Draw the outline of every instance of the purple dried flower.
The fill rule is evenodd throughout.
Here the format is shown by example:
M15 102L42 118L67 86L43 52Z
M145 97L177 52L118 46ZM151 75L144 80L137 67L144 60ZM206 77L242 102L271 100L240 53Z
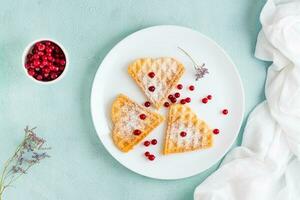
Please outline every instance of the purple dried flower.
M2 175L0 178L0 199L5 188L9 186L18 178L29 170L29 168L38 163L45 158L50 157L46 152L51 148L45 148L43 147L45 140L37 136L33 131L36 128L29 129L27 126L25 129L25 137L21 144L18 147L16 151L13 156L6 163L3 170Z
M209 73L207 68L203 67L206 65L204 63L203 65L197 68L196 69L196 76L195 74L196 78L196 81L199 80L199 79L204 77L204 75Z
M40 154L35 152L32 154L35 154L31 157L36 161L39 161L47 157L49 157L49 155L48 155L44 152Z
M203 65L198 65L195 61L185 50L180 47L178 47L183 53L189 57L193 64L194 68L196 71L195 78L196 76L196 81L197 81L205 76L205 74L208 74L209 73L208 69L204 67L205 65L205 63L201 64Z

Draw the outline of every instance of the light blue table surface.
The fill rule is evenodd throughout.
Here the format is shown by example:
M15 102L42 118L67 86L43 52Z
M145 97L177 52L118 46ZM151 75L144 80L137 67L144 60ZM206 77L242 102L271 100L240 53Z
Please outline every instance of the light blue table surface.
M90 112L90 93L94 76L102 60L109 50L119 41L126 36L140 29L150 26L164 24L174 24L190 27L210 37L222 46L232 58L236 65L243 81L246 98L246 111L245 119L253 107L264 99L263 91L265 75L268 64L257 60L253 57L257 34L260 28L259 15L265 0L134 0L87 0L83 1L33 0L12 0L8 1L0 0L0 161L1 165L11 154L23 137L23 128L27 125L38 126L37 133L46 139L51 147L51 158L44 161L15 183L15 187L7 190L4 196L4 200L87 200L110 199L139 200L143 199L160 200L181 200L192 199L194 188L199 184L216 169L217 165L198 175L187 179L172 181L164 181L147 178L134 173L122 166L113 158L107 152L99 140L92 123ZM70 60L69 70L64 79L56 84L47 86L36 84L26 77L22 68L21 59L24 48L32 41L42 37L52 38L62 43L67 50ZM242 142L240 133L238 143Z

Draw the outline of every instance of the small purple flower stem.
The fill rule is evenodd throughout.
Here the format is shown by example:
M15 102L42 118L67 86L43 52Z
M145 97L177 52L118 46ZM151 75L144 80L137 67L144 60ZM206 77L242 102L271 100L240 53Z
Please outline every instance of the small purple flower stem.
M184 54L188 56L193 63L194 68L197 69L198 69L198 66L194 59L188 54L190 53L188 53L183 49L180 47L177 48L180 49Z

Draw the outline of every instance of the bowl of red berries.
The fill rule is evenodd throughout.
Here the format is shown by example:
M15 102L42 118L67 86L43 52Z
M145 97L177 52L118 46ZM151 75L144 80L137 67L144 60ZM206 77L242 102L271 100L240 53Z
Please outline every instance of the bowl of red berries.
M66 73L68 64L68 58L65 50L62 45L55 41L48 39L40 39L35 41L28 45L24 52L23 57L23 68L25 69L26 73L30 78L32 80L39 83L46 84L53 83L61 80Z

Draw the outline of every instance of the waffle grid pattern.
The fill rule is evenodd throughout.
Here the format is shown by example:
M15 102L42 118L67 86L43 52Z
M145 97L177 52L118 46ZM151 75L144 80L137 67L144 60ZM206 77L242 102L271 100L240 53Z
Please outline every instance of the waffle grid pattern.
M198 149L202 149L211 147L213 143L212 131L204 121L198 119L196 115L187 105L176 104L171 106L169 111L167 131L165 140L165 144L163 152L165 154L176 153L181 152L192 151ZM185 131L188 135L185 137L181 137L180 134L181 131Z
M113 125L113 130L112 134L113 140L116 145L121 151L126 152L130 150L142 140L154 129L165 119L160 115L150 111L131 100L127 96L120 94L113 103L111 113ZM133 134L134 129L138 129L143 132L137 136ZM142 121L139 117L140 114L146 114L146 119Z
M158 110L166 100L167 96L176 85L183 74L185 70L183 65L178 61L173 58L167 57L162 57L154 59L150 58L144 58L138 59L131 63L128 68L128 72L142 90L146 96L153 104ZM155 87L155 91L151 93L148 89L150 85ZM155 77L151 78L148 75L149 72L155 72Z

